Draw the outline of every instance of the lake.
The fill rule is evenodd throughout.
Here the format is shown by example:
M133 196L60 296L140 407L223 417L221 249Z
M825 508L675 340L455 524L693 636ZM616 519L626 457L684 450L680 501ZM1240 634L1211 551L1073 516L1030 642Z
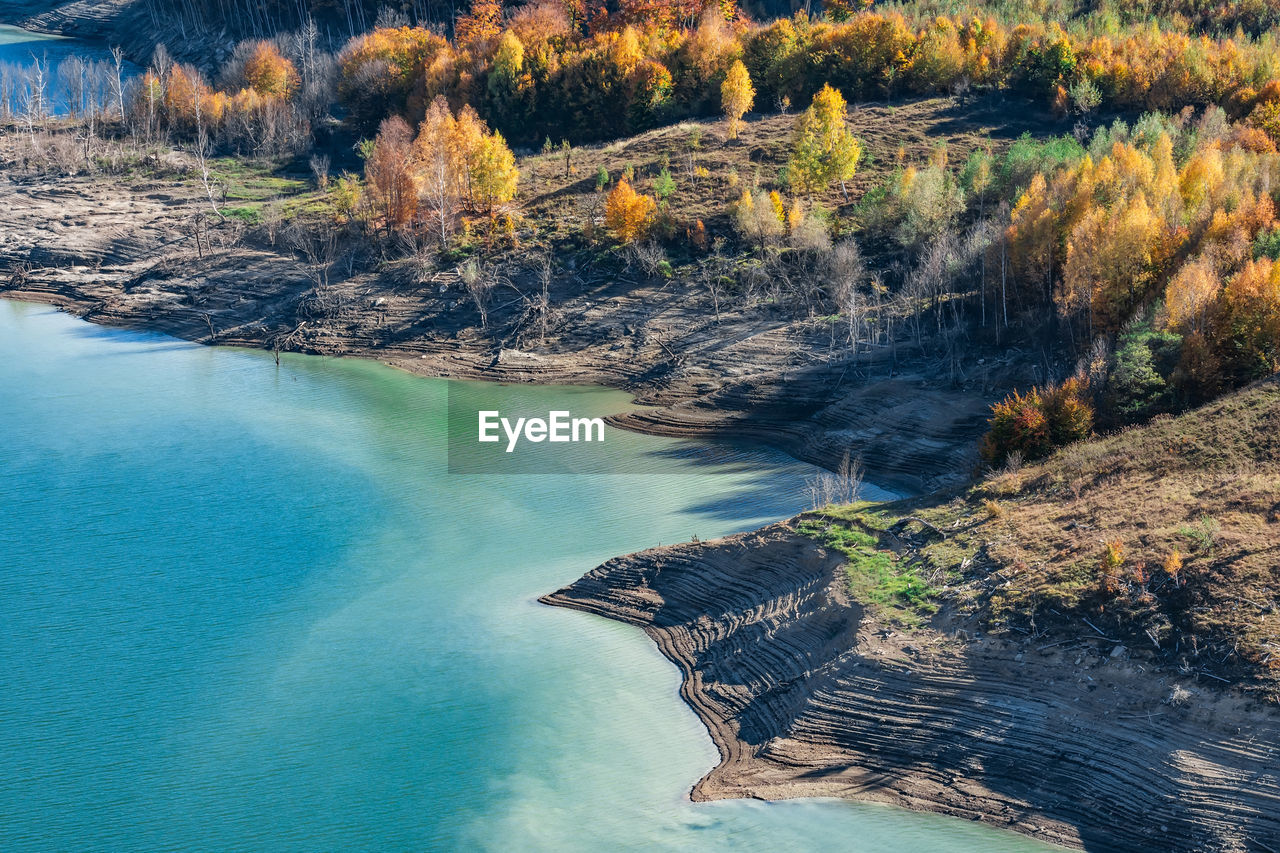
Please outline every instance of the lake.
M87 850L687 850L1026 851L1049 849L1028 839L960 820L832 801L690 803L686 792L717 760L706 731L677 696L678 674L638 629L534 601L612 556L641 548L748 529L801 509L805 467L773 452L619 433L583 452L610 454L626 474L449 474L445 446L448 382L418 378L371 362L296 356L199 346L156 335L99 328L42 306L0 300L0 673L0 850ZM503 409L518 399L542 406L617 411L630 401L615 390L466 385L467 394Z
M96 93L99 103L111 105L108 80L114 73L113 60L108 46L87 44L75 39L30 32L13 26L0 25L0 114L7 103L10 112L21 113L32 96L27 73L37 61L47 69L45 95L48 110L56 114L66 112L68 104L68 88L57 72L62 62L73 57L89 63L100 63L100 74L81 86L82 98L88 98L91 91ZM122 68L126 91L139 70L134 64L126 62Z

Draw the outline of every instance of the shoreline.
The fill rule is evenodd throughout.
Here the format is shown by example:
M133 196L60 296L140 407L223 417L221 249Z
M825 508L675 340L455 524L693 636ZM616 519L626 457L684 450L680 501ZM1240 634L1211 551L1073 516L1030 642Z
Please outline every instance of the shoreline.
M1079 690L1075 663L1060 653L1033 662L1032 675L1016 679L1026 651L1004 639L956 640L975 626L899 634L870 622L843 592L838 558L789 532L785 522L706 544L670 546L615 558L562 590L538 598L544 604L574 608L641 627L681 675L679 693L706 728L721 759L690 791L690 799L831 797L873 802L976 820L1068 847L1098 851L1231 849L1233 829L1222 820L1238 813L1236 798L1258 803L1255 814L1271 809L1276 846L1280 850L1280 789L1274 781L1258 793L1212 781L1214 773L1234 773L1256 785L1268 766L1255 747L1223 738L1210 759L1196 754L1208 727L1219 732L1234 719L1252 727L1257 721L1233 698L1221 694L1177 731L1190 776L1165 776L1155 788L1139 771L1170 766L1170 753L1098 708L1083 728L1073 695L1042 693L1045 682L1063 681L1064 690ZM633 371L584 367L579 357L434 347L408 353L348 346L310 354L371 358L418 375L487 381L596 384L635 392ZM50 306L102 325L149 330L204 344L193 318L174 329L172 315L158 323L108 311L77 289L5 290L0 296ZM609 419L619 427L670 435L752 438L752 424L719 423L715 411L695 400L679 418L680 403ZM1040 723L1019 728L1017 740L983 734L980 749L973 748L974 709L957 704L956 683L975 682L982 713L1021 702ZM1104 648L1085 666L1116 668L1124 700L1142 725L1166 714L1164 681L1155 689ZM1118 820L1139 830L1125 834L1089 826L1085 819L1117 784L1147 793L1120 808ZM1177 801L1177 792L1196 787L1227 801L1188 815L1175 809L1163 818L1179 835L1156 831L1144 816ZM1084 752L1061 761L1061 742L1115 743L1106 770L1094 784L1076 772L1097 762ZM1025 788L1028 766L1042 779L1066 773L1070 804L1045 801L1061 788ZM685 570L676 587L659 595L650 587L656 573L674 556ZM920 646L930 646L932 682L923 686L908 676L921 666ZM738 587L743 572L769 574L774 588ZM241 335L212 343L270 349L265 339ZM754 655L717 659L717 642L738 653L750 642ZM930 719L903 711L905 700L932 711ZM1280 743L1280 720L1274 720L1263 739ZM876 482L894 489L907 484L877 475ZM809 641L777 643L789 632ZM1006 767L1004 772L985 772L988 762ZM973 761L985 773L973 776Z
M1167 687L1136 675L1143 665L1111 654L1110 645L1089 655L1084 670L1105 669L1133 719L1120 724L1106 706L1081 715L1076 695L1084 681L1070 654L1054 652L1031 661L1027 650L1003 638L966 639L977 628L959 623L902 634L875 623L844 593L840 556L828 553L781 523L714 541L661 547L614 558L563 589L538 597L544 605L567 607L640 627L680 674L679 695L705 726L720 760L688 793L693 802L742 797L769 800L822 797L871 802L979 821L1070 848L1106 851L1233 849L1278 849L1236 832L1225 818L1249 812L1267 819L1280 845L1280 781L1266 776L1271 757L1226 732L1236 721L1248 724L1262 743L1280 743L1280 718L1270 713L1264 729L1255 728L1260 716L1235 697L1199 691L1213 706L1181 713L1178 726L1154 738L1142 728L1173 712L1162 707ZM487 364L477 352L433 353L430 358L404 359L347 351L327 354L372 358L419 375L490 381L548 381L544 361ZM1111 805L1133 831L1089 826L1084 820L1119 785L1146 795ZM971 703L1008 726L1011 706L1033 709L1034 725L1017 727L1016 737L983 733ZM0 298L33 302L77 315L94 307L89 302L4 292ZM568 365L553 373L562 383L615 383L623 374L580 370ZM1077 788L1064 804L1056 787L1029 789L1023 780L1062 774ZM1112 744L1104 762L1079 749L1063 761L1061 745L1071 742ZM1182 793L1199 787L1198 797L1226 800L1188 813L1175 807ZM1141 780L1143 769L1168 770L1175 753L1183 775ZM739 654L747 643L764 655L749 660ZM1044 685L1062 680L1062 690L1045 694ZM1151 815L1178 829L1159 831ZM108 323L170 334L164 328Z
M720 437L758 441L808 463L835 470L845 455L858 456L879 484L895 491L919 494L955 488L970 479L987 411L1009 365L986 366L971 383L956 388L936 377L927 358L917 363L887 353L831 355L825 329L767 311L743 311L711 324L697 307L685 305L659 282L614 281L586 290L570 270L552 288L553 303L566 320L542 342L518 332L502 337L485 332L455 271L439 273L427 284L405 282L399 269L355 275L326 285L326 294L342 307L318 314L309 307L316 294L305 264L288 252L231 239L199 256L190 244L190 220L202 210L194 191L164 184L75 177L0 178L0 228L9 238L0 249L0 297L49 304L96 324L157 331L197 343L374 359L423 376L493 381L599 385L632 393L642 409L613 417L612 425L642 433L679 437Z
M982 637L975 626L944 613L929 627L904 633L871 619L845 592L841 557L827 552L783 523L711 542L670 546L615 558L541 601L640 626L682 675L680 694L707 728L721 761L690 790L691 799L837 797L977 820L1066 847L1096 851L1268 850L1280 845L1280 780L1274 772L1280 717L1232 694L1193 687L1186 705L1168 704L1177 673L1152 674L1142 657L1110 643L1087 651L1037 648L1001 637Z
M1231 838L1234 801L1221 802L1223 789L1269 811L1280 851L1280 792L1269 786L1261 794L1210 785L1214 769L1258 761L1251 745L1233 745L1203 759L1194 750L1207 722L1190 721L1176 732L1190 757L1192 788L1217 806L1192 814L1168 812L1163 833L1144 817L1177 802L1173 776L1155 787L1139 773L1141 758L1117 759L1135 747L1153 769L1180 765L1133 725L1117 726L1099 706L1082 728L1073 695L1040 696L1045 681L1061 681L1080 692L1073 661L1058 655L1024 664L1004 640L957 641L955 631L887 636L843 595L835 560L775 526L712 543L680 546L617 558L543 600L642 626L681 674L680 694L706 726L722 760L692 791L692 798L832 796L873 801L974 819L1067 845L1095 850L1193 850ZM407 284L390 274L360 275L329 285L346 309L317 316L302 309L314 288L297 258L260 246L232 243L200 256L189 248L188 220L201 202L173 185L48 177L28 180L0 179L0 227L11 239L0 250L0 263L13 277L0 286L0 296L49 305L100 325L156 331L196 343L375 359L418 375L488 381L599 385L628 391L646 408L609 419L616 426L652 434L757 440L802 460L835 469L844 453L855 452L880 486L917 494L954 488L969 479L989 400L1002 381L998 366L975 387L945 388L923 368L867 360L860 378L845 380L851 363L796 359L795 326L768 314L728 317L713 326L652 284L552 293L576 323L540 346L506 346L476 328L462 290L447 274L427 286ZM1090 667L1106 667L1134 709L1163 716L1167 686L1157 693L1106 651L1092 655ZM1089 754L1060 759L1060 743L1113 743L1107 772L1094 775ZM1108 808L1131 829L1118 834L1088 825L1094 810ZM1191 708L1187 714L1254 721L1220 696L1211 712ZM655 571L674 554L684 569L667 575L676 585L654 592ZM966 684L978 685L981 713L959 699ZM1108 804L1116 785L1141 793L1126 803ZM1028 767L1036 767L1046 787L1029 788L1024 781ZM1012 702L1032 721L1020 720L1006 708ZM1170 847L1170 834L1192 840ZM925 683L903 674L929 672ZM990 730L988 716L1006 728Z

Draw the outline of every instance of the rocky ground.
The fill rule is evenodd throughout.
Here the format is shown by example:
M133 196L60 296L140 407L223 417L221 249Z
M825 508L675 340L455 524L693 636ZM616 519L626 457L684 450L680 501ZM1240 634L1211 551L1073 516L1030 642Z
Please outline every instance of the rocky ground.
M849 599L840 558L782 524L718 541L665 547L612 560L542 601L640 625L683 673L682 695L706 723L721 754L721 763L693 788L693 798L834 796L882 802L982 821L1088 851L1269 851L1280 847L1280 715L1254 702L1157 669L1150 656L1092 635L1061 643L990 637L944 609L928 627L906 633L881 623Z

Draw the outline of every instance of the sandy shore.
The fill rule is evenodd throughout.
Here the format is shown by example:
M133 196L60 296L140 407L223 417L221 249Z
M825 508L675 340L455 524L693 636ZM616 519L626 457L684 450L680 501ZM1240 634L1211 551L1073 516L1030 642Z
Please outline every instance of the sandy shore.
M845 595L840 560L782 524L715 542L674 546L616 558L542 601L640 625L683 674L681 694L707 726L721 754L721 763L693 787L692 798L829 796L880 802L976 820L1088 851L1280 851L1280 715L1257 704L1186 681L1117 645L1094 640L1046 647L981 636L974 627L942 615L931 628L904 635L873 621ZM1175 686L1188 690L1185 701L1169 702Z

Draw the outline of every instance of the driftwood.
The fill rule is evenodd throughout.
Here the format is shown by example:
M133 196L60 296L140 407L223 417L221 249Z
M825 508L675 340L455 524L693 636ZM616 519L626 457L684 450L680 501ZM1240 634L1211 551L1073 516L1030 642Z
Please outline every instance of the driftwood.
M935 525L918 517L912 516L907 516L896 522L892 527L895 528L901 528L912 522L916 522L928 530L934 533L943 539L947 538L946 533Z

